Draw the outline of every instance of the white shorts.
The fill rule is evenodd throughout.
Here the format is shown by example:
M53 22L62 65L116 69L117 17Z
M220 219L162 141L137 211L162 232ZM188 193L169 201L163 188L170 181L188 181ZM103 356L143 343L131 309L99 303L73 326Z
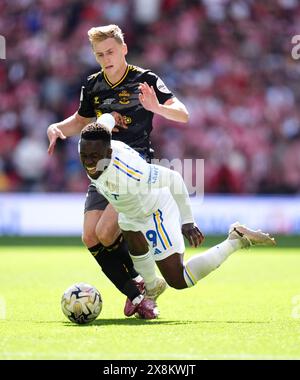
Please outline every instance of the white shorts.
M181 230L180 214L176 202L170 194L168 197L164 197L157 211L147 217L140 219L130 219L120 212L119 217L119 225L122 230L127 231L141 231L149 244L150 250L152 253L155 261L160 261L175 253L183 254L185 249L184 241Z

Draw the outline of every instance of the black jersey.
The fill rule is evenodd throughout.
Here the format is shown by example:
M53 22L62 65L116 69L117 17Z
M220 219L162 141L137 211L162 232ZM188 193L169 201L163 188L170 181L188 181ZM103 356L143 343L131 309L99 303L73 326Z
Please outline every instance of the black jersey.
M77 113L85 118L98 117L103 113L110 113L114 111L122 115L128 129L120 129L119 132L113 133L113 139L122 141L138 151L148 154L150 147L150 135L152 128L153 113L143 108L139 100L139 90L138 88L140 83L147 82L149 86L153 86L160 104L164 104L169 99L173 97L173 95L158 76L149 70L145 70L133 65L128 65L125 73L118 83L111 84L103 70L88 77L86 85L82 87L80 100L81 102Z

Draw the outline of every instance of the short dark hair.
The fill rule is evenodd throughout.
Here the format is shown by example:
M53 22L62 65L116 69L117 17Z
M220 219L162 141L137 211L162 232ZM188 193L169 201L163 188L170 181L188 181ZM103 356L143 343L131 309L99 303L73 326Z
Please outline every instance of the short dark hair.
M87 140L102 140L102 141L110 144L112 135L111 136L111 132L96 121L96 122L91 123L84 127L81 133L81 138Z

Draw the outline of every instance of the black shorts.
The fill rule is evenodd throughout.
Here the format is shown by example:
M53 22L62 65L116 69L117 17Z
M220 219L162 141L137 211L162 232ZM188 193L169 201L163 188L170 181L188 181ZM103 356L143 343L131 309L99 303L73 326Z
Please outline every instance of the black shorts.
M109 202L107 200L102 194L98 193L95 186L91 184L90 184L88 188L88 192L87 192L84 210L84 214L88 211L97 210L104 210L107 206Z

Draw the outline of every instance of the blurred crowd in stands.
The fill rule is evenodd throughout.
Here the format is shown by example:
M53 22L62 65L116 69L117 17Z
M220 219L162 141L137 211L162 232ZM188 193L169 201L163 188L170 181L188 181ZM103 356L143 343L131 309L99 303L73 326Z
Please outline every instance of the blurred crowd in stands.
M151 140L158 158L205 158L205 193L300 193L300 60L291 59L292 36L300 33L300 6L298 0L268 0L264 1L246 0L93 0L89 1L77 0L1 0L0 5L0 34L6 37L7 60L0 60L0 191L82 192L87 190L87 180L79 162L77 150L78 136L58 143L54 156L48 158L46 130L49 124L66 118L78 109L81 84L90 73L99 71L87 38L87 30L94 26L116 23L123 29L129 49L128 62L152 70L161 76L166 84L187 107L190 113L190 120L187 125L172 122L156 116Z

